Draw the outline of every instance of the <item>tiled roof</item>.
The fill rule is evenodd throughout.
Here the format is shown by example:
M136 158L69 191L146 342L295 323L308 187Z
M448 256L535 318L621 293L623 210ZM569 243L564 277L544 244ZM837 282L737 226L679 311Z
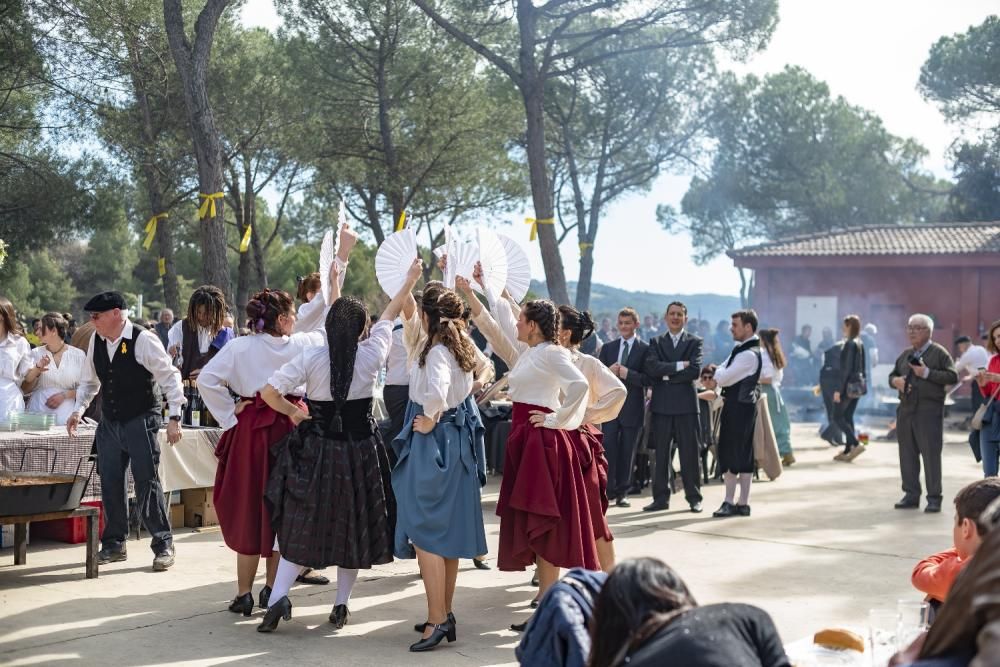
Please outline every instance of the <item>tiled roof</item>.
M732 250L727 253L731 258L794 256L892 255L943 255L994 252L1000 252L1000 222L983 223L957 223L886 225L857 227L845 230L792 237L783 241L771 242Z

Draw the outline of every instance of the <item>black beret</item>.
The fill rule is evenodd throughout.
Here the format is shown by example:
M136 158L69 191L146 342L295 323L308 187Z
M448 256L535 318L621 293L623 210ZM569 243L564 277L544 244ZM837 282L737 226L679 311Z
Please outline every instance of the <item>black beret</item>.
M96 295L89 300L84 307L84 311L97 313L104 312L117 308L124 310L128 308L124 297L120 292L114 291L107 291Z

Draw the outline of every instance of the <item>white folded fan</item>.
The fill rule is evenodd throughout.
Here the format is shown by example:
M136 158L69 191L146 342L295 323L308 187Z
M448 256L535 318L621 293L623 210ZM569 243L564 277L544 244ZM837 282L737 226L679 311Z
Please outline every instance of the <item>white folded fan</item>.
M376 277L384 292L391 297L395 296L405 283L407 273L414 260L418 255L415 233L412 228L406 228L387 237L379 247L375 259L375 265Z
M346 215L343 201L341 200L338 215L338 230L328 230L324 235L321 246L319 262L319 271L321 282L321 289L325 299L330 293L330 283L329 278L330 268L334 261L337 250L336 245L338 238L339 229L344 227L346 223Z
M530 286L531 274L530 262L525 252L518 242L503 234L497 234L507 254L507 267L506 286L512 297L519 302L525 297Z

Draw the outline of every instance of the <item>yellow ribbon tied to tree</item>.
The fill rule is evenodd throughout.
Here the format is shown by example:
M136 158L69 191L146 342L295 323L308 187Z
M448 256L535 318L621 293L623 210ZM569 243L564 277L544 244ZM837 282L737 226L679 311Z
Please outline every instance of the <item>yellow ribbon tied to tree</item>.
M162 277L166 274L166 269L165 258L158 258L158 268L159 276Z
M209 194L199 193L199 198L203 199L198 212L199 218L203 220L209 217L216 218L216 207L215 200L224 197L224 192L216 192L218 193Z
M245 231L240 244L239 248L241 253L245 253L248 249L250 244L252 232L252 225L248 225Z
M169 217L167 213L161 213L151 217L147 222L144 229L146 236L142 246L145 250L149 250L155 237L158 219Z
M588 249L593 247L593 243L581 242L579 245L580 256L583 257L586 253Z
M531 226L529 241L534 242L537 237L537 226L540 224L547 224L551 225L555 224L555 218L542 219L526 218L524 223L532 225Z
M401 231L405 228L406 218L406 210L402 211L396 226L395 231Z

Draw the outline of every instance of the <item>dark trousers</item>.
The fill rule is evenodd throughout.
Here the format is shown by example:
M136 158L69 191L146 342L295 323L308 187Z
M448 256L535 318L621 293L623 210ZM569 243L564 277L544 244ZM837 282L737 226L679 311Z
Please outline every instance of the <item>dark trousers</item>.
M652 417L652 427L650 447L655 449L656 455L655 474L653 482L653 500L657 503L668 503L671 493L670 479L674 451L678 451L682 478L687 502L693 504L702 500L700 489L700 467L699 436L700 423L698 414L664 415L654 413Z
M858 445L858 440L856 436L854 424L854 414L858 404L859 399L849 399L842 393L840 403L835 404L834 417L836 425L843 433L846 438L846 452Z
M158 475L160 451L157 437L162 417L156 413L147 413L126 421L101 420L96 430L95 439L105 524L101 545L106 549L123 550L129 531L126 470L131 466L132 476L135 484L136 504L142 523L152 537L150 548L156 553L173 545L165 496Z
M897 436L903 492L909 500L919 500L921 493L920 473L922 459L927 490L927 499L941 501L942 495L943 406L934 405L927 408L897 412Z
M844 439L844 434L838 426L835 419L836 405L833 401L833 395L837 389L836 384L825 383L821 381L821 392L825 409L827 421L827 427L821 432L821 437L826 440L833 443L842 444Z
M396 460L396 454L391 445L394 438L402 431L408 402L408 385L385 385L383 389L383 400L390 419L390 427L385 439L386 449L392 466L394 467Z
M641 429L641 425L629 426L623 425L618 418L602 425L603 443L608 464L608 497L613 500L626 497L631 485L632 468L635 449Z

